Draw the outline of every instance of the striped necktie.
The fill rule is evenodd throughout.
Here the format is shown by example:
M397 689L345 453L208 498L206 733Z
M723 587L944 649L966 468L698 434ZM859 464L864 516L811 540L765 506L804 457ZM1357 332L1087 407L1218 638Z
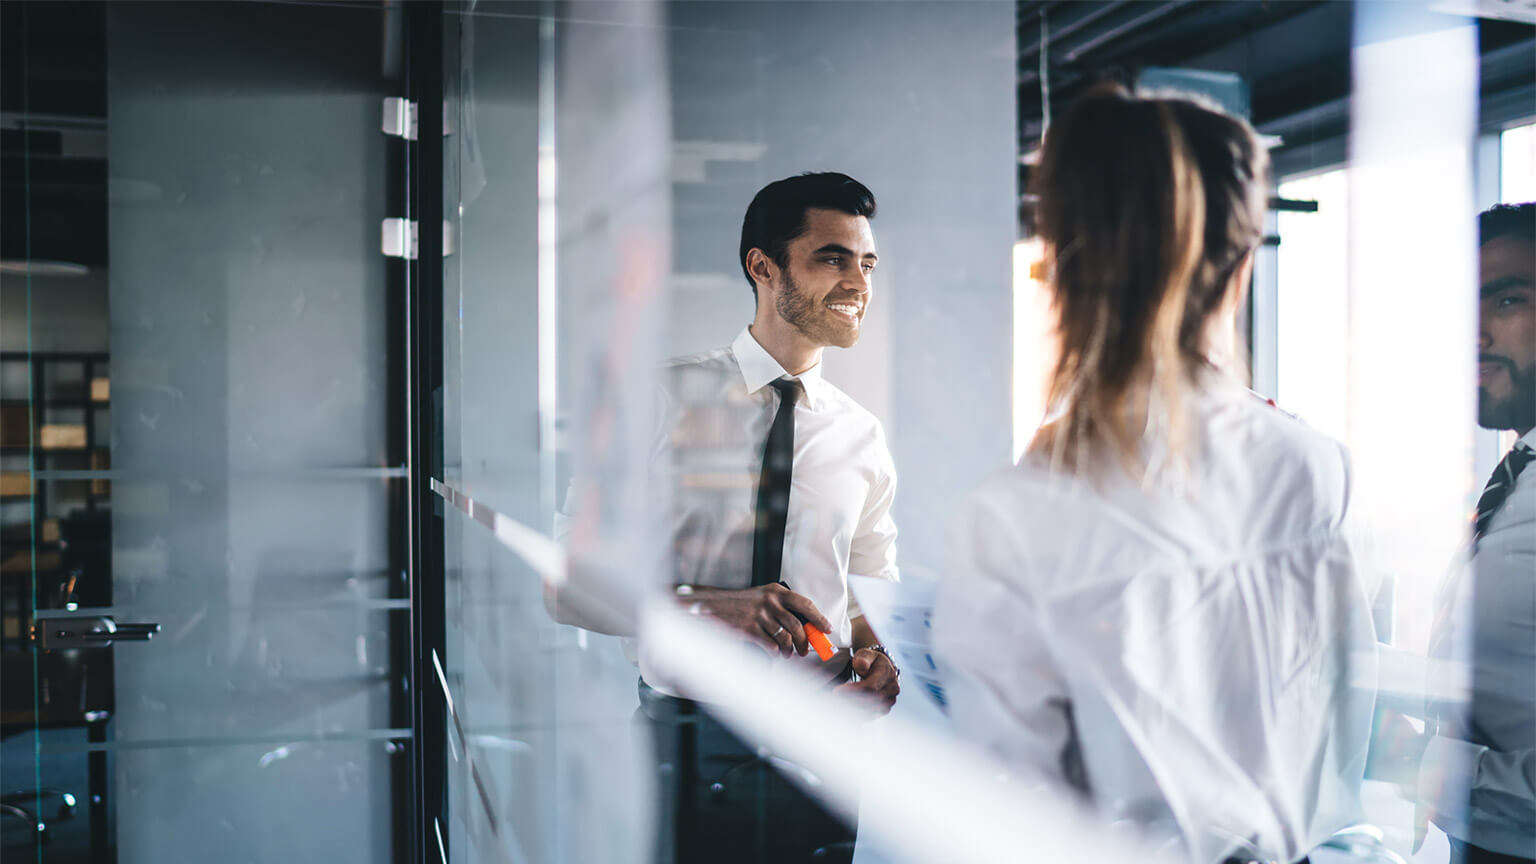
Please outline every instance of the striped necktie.
M1536 450L1522 443L1513 447L1495 469L1477 503L1473 547L1484 536L1493 517L1503 505L1521 473L1536 457Z
M1517 444L1497 465L1477 503L1472 550L1474 554L1492 519L1505 502L1522 470L1536 457L1536 453L1526 444ZM1452 706L1438 704L1430 709L1426 733L1466 737L1467 731L1456 731L1458 726L1470 719L1467 715L1468 706L1465 702ZM1447 595L1439 605L1431 633L1431 656L1445 656L1451 652L1452 629L1451 622L1457 619L1455 603ZM1415 804L1414 840L1411 848L1416 851L1420 848L1427 834L1429 807L1424 801Z

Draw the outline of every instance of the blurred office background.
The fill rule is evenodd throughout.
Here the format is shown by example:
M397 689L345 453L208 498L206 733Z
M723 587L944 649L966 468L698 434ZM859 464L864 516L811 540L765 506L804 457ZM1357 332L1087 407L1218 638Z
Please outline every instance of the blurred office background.
M665 357L727 345L752 314L735 253L742 212L758 187L798 171L843 170L875 191L881 268L861 344L827 356L827 376L883 421L899 474L900 564L905 580L938 578L952 513L968 489L1014 459L1039 421L1049 337L1026 184L1048 118L1099 77L1198 92L1251 119L1272 150L1275 190L1246 320L1253 388L1353 448L1379 519L1380 633L1407 652L1425 650L1436 592L1481 487L1510 437L1475 429L1475 212L1536 197L1536 11L1518 2L581 2L5 2L0 23L0 568L3 628L0 858L37 862L286 861L645 862L655 804L632 719L636 672L618 641L554 623L545 610L546 587L563 553L615 567L655 552L637 466L647 450L650 370ZM1373 789L1387 844L1418 861L1445 861L1444 837L1412 850L1413 807ZM555 541L555 513L576 476L599 477L608 503L573 537ZM901 860L908 838L886 825L861 839L861 861ZM942 714L911 691L892 717L943 738ZM637 584L661 579L636 562Z

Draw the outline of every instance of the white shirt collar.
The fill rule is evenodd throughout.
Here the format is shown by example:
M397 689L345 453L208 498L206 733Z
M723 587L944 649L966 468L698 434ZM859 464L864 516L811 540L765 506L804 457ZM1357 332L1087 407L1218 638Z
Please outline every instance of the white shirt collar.
M1523 446L1530 449L1536 450L1536 428L1533 429L1517 440L1515 446Z
M758 342L747 327L742 330L730 347L737 362L748 393L754 394L774 380L784 377L794 378L800 381L807 397L806 405L814 410L820 406L824 382L820 362L798 376L787 373L777 361Z

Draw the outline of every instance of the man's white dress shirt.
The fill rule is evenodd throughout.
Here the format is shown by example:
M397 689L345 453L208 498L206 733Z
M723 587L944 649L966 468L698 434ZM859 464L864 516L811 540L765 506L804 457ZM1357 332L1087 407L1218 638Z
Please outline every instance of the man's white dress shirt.
M951 567L940 587L933 639L948 673L951 716L961 738L986 748L1010 778L1079 793L1108 821L1146 830L1154 841L1172 842L1201 864L1236 855L1293 861L1356 819L1373 705L1371 692L1350 689L1354 663L1372 663L1374 638L1367 587L1347 523L1352 500L1346 450L1213 371L1189 406L1193 444L1187 472L1166 472L1144 485L1116 471L1098 483L1052 471L1030 458L975 491L955 524Z
M1432 818L1447 834L1490 851L1536 859L1536 463L1525 467L1479 541L1465 573L1455 584L1443 632L1435 633L1439 654L1462 660L1472 657L1472 705L1451 706L1441 711L1441 722L1420 763L1419 787L1433 811ZM1514 446L1536 448L1536 430L1525 434Z
M842 650L824 665L813 652L795 661L833 676L848 664L852 619L861 615L848 587L848 574L898 579L895 557L896 528L891 513L897 478L880 422L822 376L821 364L791 377L745 328L729 347L671 361L663 371L664 429L657 444L656 462L670 472L674 583L734 589L751 588L756 492L767 435L781 398L770 382L785 376L797 379L805 392L794 408L794 448L781 577L796 592L807 596L832 623L831 641ZM641 676L651 685L667 691L664 676L653 674L643 644L640 653Z

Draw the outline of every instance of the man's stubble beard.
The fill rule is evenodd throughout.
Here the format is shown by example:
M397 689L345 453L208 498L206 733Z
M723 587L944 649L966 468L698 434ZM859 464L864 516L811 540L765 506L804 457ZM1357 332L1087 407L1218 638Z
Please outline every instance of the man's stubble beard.
M851 347L858 341L859 328L846 329L832 324L825 319L827 312L818 317L822 311L819 305L807 296L790 275L787 267L781 270L780 286L775 299L775 309L780 318L792 326L806 338L820 346Z
M1512 394L1501 400L1494 400L1485 388L1478 388L1478 423L1481 428L1507 430L1527 430L1536 427L1536 363L1522 370L1510 363L1509 371L1512 383Z

